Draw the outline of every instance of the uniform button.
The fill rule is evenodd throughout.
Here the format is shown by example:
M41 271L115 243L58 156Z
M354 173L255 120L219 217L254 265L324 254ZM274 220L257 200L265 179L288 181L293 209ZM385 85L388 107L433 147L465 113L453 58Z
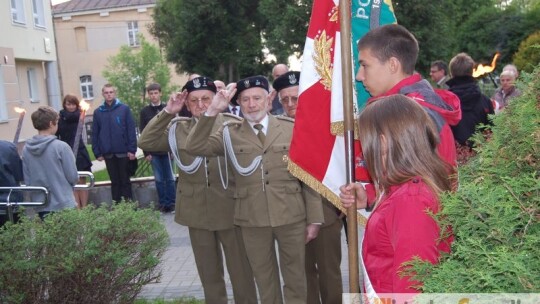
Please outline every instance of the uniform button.
M210 183L207 183L208 188L210 185Z
M268 185L269 183L269 181L266 181L265 184Z
M211 172L207 171L207 175L211 174L209 173Z
M209 163L209 159L207 159L206 161L207 165Z
M268 175L269 173L269 171L265 171L265 174Z
M266 154L267 152L268 151L264 151L263 154Z

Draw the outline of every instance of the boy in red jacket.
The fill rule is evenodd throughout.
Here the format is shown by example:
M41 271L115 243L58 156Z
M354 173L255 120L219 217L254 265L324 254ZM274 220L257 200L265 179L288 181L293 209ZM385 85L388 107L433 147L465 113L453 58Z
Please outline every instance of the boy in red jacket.
M379 98L395 94L403 94L411 98L424 107L435 124L440 137L439 143L437 147L440 156L450 167L449 174L454 173L457 164L454 138L450 126L457 125L461 119L460 100L456 95L446 90L433 89L427 80L423 79L419 74L415 73L415 67L418 56L419 48L417 40L405 27L395 24L390 24L372 30L362 37L358 43L360 67L356 76L356 80L361 81L372 97L368 100L368 104ZM364 161L358 161L355 169L357 181L369 182ZM369 183L366 188L368 195L368 203L370 206L375 197L375 192ZM355 185L347 185L344 190L349 192Z

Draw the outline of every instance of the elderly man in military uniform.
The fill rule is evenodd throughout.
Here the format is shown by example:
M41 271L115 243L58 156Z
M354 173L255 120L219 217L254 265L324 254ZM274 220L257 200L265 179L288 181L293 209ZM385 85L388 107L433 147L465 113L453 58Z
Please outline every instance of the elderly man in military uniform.
M231 174L222 177L228 180L228 188L224 189L222 185L218 159L214 157L192 156L186 152L187 136L205 110L206 111L216 92L216 88L212 79L202 76L198 76L187 82L182 93L176 93L171 96L165 108L148 123L139 140L139 147L146 151L171 151L180 170L177 191L175 222L189 227L189 233L195 260L207 303L229 303L225 286L222 247L232 284L235 303L257 303L257 297L253 275L246 254L240 229L233 224L235 179ZM219 115L216 119L218 128L224 121L240 119L232 115ZM193 117L175 117L185 104Z
M198 155L225 155L229 169L234 172L236 183L235 224L240 226L249 261L256 279L260 299L263 304L272 303L283 303L283 296L286 303L306 303L307 296L305 270L305 244L316 237L321 224L324 220L320 196L293 176L288 172L286 160L288 156L294 120L286 117L275 117L266 113L270 101L268 80L262 76L254 76L238 81L231 91L219 91L205 114L191 131L187 141L188 152ZM229 101L240 106L245 119L241 122L232 121L225 124L215 133L213 127L218 116L228 105ZM283 295L280 285L280 269L284 280ZM276 241L278 246L279 266L276 255Z
M323 199L324 223L321 227L317 238L306 244L306 255L305 262L307 281L307 303L311 304L324 303L341 303L342 295L342 279L340 266L341 262L341 234L342 222L340 219L341 212L335 207L327 199ZM272 85L282 105L286 116L295 118L298 103L300 72L291 71L284 74L276 79Z

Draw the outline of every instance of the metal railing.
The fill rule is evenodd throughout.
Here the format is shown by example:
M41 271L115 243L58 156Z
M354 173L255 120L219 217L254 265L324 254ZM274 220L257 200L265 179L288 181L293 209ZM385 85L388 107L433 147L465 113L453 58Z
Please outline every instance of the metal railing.
M14 211L14 207L19 206L29 206L34 207L47 205L49 201L49 191L45 187L25 186L17 186L13 187L0 187L0 193L4 192L8 192L6 199L2 199L0 202L0 206L6 206L10 222L14 222L14 218L13 215ZM42 193L38 196L43 200L32 200L37 196L29 195L30 200L26 200L28 196L24 197L22 194L25 192L36 193Z
M49 200L49 192L47 188L35 186L14 186L12 187L0 187L0 194L8 193L4 200L4 195L0 195L0 207L6 207L10 222L14 222L14 209L16 206L35 207L44 206L48 204ZM86 171L78 171L79 178L86 177L86 184L78 184L74 186L74 189L79 190L83 190L93 188L95 183L94 175L90 172ZM30 195L24 195L25 192Z
M84 184L78 184L73 187L77 190L82 190L86 189L93 188L95 184L95 178L93 174L91 172L87 171L78 171L79 178L84 177L86 177L86 183Z

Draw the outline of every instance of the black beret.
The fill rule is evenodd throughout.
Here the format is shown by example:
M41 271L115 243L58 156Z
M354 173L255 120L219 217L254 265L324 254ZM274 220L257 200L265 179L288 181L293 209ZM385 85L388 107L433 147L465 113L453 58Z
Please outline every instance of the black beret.
M182 89L182 91L185 90L189 93L193 91L202 90L208 90L213 92L216 93L217 91L216 87L213 80L211 78L203 76L201 76L193 79L187 82Z
M273 83L273 88L278 92L283 89L286 88L299 85L300 76L300 72L294 71L290 71L275 79Z
M239 80L236 84L236 88L237 90L235 94L231 100L231 104L238 105L237 100L238 97L241 92L247 89L253 88L257 87L265 89L268 93L269 89L269 84L267 78L263 76L259 75L260 76L254 76L246 78Z

